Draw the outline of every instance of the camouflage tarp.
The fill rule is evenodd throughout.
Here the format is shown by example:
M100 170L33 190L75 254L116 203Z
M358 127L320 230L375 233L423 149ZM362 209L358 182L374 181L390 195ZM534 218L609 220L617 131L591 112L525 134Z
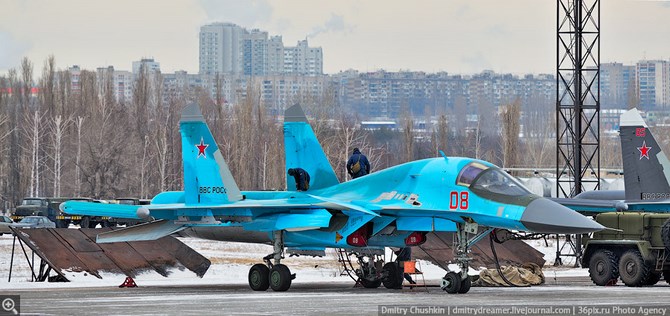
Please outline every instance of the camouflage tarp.
M509 266L501 267L501 271L507 280L514 285L508 284L501 276L497 270L498 269L485 269L480 271L479 278L473 282L472 286L489 286L493 287L500 286L522 286L522 287L534 285L539 285L544 283L545 279L541 269L539 266L533 263L529 263L519 267Z

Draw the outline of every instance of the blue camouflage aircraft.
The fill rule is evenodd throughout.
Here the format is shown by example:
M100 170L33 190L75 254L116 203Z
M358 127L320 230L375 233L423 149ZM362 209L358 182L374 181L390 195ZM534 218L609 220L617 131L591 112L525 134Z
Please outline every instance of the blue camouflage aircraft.
M507 173L490 163L475 159L446 156L409 162L383 170L343 183L339 182L300 106L296 105L286 110L284 126L286 169L299 167L308 172L312 181L307 191L295 191L294 178L287 177L287 191L240 191L198 107L192 104L184 109L180 123L184 177L184 191L163 192L155 196L149 205L141 206L98 204L70 201L62 204L61 209L69 214L143 219L153 217L152 222L99 234L96 241L100 243L157 239L178 232L183 235L215 240L272 244L275 251L262 259L266 263L252 266L249 273L249 285L254 290L264 291L270 287L276 291L288 290L295 275L281 262L286 249L305 254L323 253L325 248L370 249L417 246L426 241L426 233L436 231L457 233L457 261L460 271L449 271L442 281L442 288L449 293L466 293L470 288L470 280L467 274L470 247L496 228L528 232L568 234L593 232L603 229L601 225L561 205L533 194ZM360 281L364 286L396 288L402 285L402 273L397 264L389 262L382 267L373 262L359 272Z

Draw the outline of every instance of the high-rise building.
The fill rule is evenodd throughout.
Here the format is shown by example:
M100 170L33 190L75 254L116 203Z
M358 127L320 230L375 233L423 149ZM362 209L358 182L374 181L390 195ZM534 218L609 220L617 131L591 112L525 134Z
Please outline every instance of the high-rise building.
M209 75L219 73L241 73L241 64L240 43L245 30L241 27L231 23L215 23L213 24L205 25L201 27L199 35L199 73Z
M138 75L140 71L140 69L143 65L148 71L148 73L151 73L160 72L160 63L153 60L155 59L151 58L143 58L139 61L136 61L132 62L132 71L134 75Z
M297 46L284 48L284 72L294 74L315 75L319 75L323 73L323 57L321 47L313 48L308 47L308 42L306 39L298 42Z
M80 79L81 73L81 68L77 65L73 65L73 66L68 68L69 73L70 75L71 87L73 92L78 94L81 90L81 77Z
M267 73L271 75L281 74L284 70L284 47L283 42L281 36L271 36L268 42L267 51Z
M635 86L635 66L629 65L624 65L620 63L602 63L600 66L600 95L601 105L603 108L618 109L625 109L634 102Z
M268 33L257 29L248 30L231 23L215 23L201 27L199 38L199 71L200 75L228 74L255 76L270 75L285 73L294 74L319 75L323 73L323 64L322 49L308 46L307 40L299 41L297 47L284 47L281 36L268 37Z
M267 73L268 58L267 54L268 48L268 32L263 32L257 29L255 29L242 36L242 51L243 73L245 75L255 75L253 76L263 75Z
M636 66L637 88L639 99L639 105L644 108L649 109L660 109L670 107L670 62L661 60L645 60L637 63Z

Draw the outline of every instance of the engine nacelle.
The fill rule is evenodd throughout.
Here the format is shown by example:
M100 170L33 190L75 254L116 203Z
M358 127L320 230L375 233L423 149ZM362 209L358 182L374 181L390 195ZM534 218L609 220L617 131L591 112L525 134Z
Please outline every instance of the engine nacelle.
M351 246L358 247L363 247L367 246L369 237L371 236L371 223L367 223L357 230L351 234L347 236L347 244Z
M426 242L427 238L425 232L412 232L405 240L405 244L408 246L417 246L422 244Z

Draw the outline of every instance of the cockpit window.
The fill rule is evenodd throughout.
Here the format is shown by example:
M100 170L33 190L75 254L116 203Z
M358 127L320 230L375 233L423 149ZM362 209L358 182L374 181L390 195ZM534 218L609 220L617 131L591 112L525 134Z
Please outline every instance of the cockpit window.
M497 168L490 168L483 171L473 182L470 187L474 191L487 192L509 196L522 196L531 194L531 192L509 174Z
M476 162L472 162L464 167L461 171L457 179L457 184L460 185L469 187L481 172L489 168L482 164Z

